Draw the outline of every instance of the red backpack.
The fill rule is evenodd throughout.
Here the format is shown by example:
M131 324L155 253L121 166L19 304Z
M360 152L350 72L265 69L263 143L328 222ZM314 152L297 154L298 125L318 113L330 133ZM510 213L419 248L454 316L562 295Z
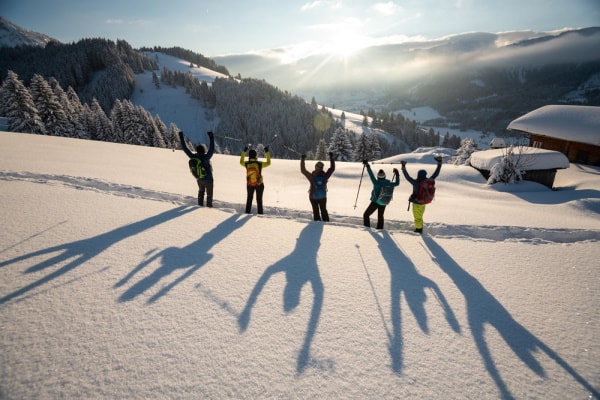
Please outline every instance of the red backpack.
M416 203L421 204L427 204L431 203L434 198L435 194L435 180L433 179L427 178L420 181L419 182L416 198L414 199Z

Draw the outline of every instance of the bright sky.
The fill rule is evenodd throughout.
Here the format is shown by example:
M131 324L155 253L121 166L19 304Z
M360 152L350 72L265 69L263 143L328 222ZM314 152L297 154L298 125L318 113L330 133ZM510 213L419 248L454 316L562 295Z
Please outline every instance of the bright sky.
M181 47L212 57L227 54L282 48L301 53L320 49L344 53L372 44L418 38L430 39L472 31L499 32L518 30L548 31L566 28L600 26L600 0L392 0L388 1L348 0L254 0L242 1L220 0L183 0L170 2L162 0L111 0L97 1L75 0L1 0L0 15L23 28L45 34L63 42L73 42L85 38L124 39L136 48L143 46Z

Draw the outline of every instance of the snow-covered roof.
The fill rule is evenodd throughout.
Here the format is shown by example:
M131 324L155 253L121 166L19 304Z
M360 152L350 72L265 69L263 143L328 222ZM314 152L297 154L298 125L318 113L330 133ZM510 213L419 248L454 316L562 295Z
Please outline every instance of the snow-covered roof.
M531 147L513 147L513 158L519 158L518 165L518 169L532 171L536 170L559 169L569 168L570 164L568 159L563 153L555 151L542 149ZM481 170L491 170L494 165L500 162L508 150L506 148L502 149L495 149L475 152L471 154L470 160L470 164L474 167Z
M514 130L571 141L590 144L600 146L600 107L588 106L558 105L550 105L539 108L520 117L514 120L508 125L507 129Z

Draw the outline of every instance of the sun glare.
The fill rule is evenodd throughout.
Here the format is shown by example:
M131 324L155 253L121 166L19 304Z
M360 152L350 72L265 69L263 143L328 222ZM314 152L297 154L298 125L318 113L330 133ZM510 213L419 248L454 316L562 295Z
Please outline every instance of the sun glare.
M324 51L330 54L345 57L351 56L359 50L365 47L365 38L357 34L350 32L341 32L335 34L324 43Z

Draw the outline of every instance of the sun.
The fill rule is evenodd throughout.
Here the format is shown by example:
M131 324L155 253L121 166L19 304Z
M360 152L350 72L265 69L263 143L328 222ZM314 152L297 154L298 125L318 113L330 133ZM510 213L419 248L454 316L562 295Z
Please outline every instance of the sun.
M366 47L366 39L362 36L356 33L347 30L345 31L333 33L331 37L326 42L326 52L332 55L343 57L347 57L351 56L361 49Z

